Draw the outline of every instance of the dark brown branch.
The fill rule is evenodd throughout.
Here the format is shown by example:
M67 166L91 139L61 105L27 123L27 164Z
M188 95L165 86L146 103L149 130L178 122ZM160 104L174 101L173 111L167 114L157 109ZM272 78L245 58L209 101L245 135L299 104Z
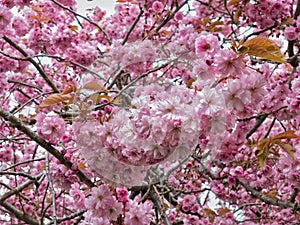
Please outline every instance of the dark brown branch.
M277 27L278 26L278 22L274 21L276 22L272 25L263 29L252 33L245 38L244 37L244 41L245 41L251 37L252 36L256 36L265 32L272 29Z
M7 80L8 83L12 83L17 84L24 86L33 88L39 90L41 93L42 91L42 89L41 88L34 85L25 83L23 82L12 80Z
M1 205L13 215L17 217L18 219L23 221L30 225L40 225L39 221L38 221L31 217L27 214L19 210L12 205L6 202L1 203Z
M27 178L31 180L37 179L31 175L27 173L21 172L14 172L4 171L0 171L0 175L9 175L18 176L22 176Z
M20 120L18 118L11 114L2 110L0 110L0 116L4 118L6 120L10 122L13 127L17 128L17 129L25 134L39 145L42 147L56 158L60 163L64 165L69 169L83 182L88 186L91 187L95 186L92 181L91 181L79 170L73 170L72 167L72 163L64 159L63 155L54 148L51 144L47 142L32 131Z
M5 36L2 38L8 43L22 54L27 60L28 61L33 64L33 65L38 71L48 85L52 88L54 92L59 93L59 91L52 81L50 80L45 72L36 61L25 52L22 48L9 38Z
M41 157L43 158L33 159L32 159L20 162L15 164L11 166L6 168L3 170L1 171L7 171L18 166L25 164L34 162L39 161L45 160L45 157Z
M55 189L53 185L52 178L50 174L49 155L49 153L46 153L46 165L45 170L46 168L46 173L48 180L49 187L51 192L52 206L52 220L54 224L55 225L57 225L57 218L56 211L57 213L56 204L56 194Z
M77 13L71 9L65 6L54 0L50 0L54 3L63 9L73 14L74 15L79 17L85 20L91 24L95 26L104 34L106 38L110 45L111 43L112 45L112 42L108 35L103 28L101 28L98 24L83 16Z
M10 191L7 192L1 196L0 201L0 205L2 205L3 204L5 200L14 195L17 194L30 185L36 182L41 179L44 175L43 173L42 173L38 175L29 180L18 186Z
M300 0L298 0L297 3L297 4L294 15L293 16L294 19L298 19L297 18L300 14Z
M142 8L140 6L140 12L139 14L135 19L133 23L130 28L126 34L126 35L122 43L123 46L127 41L131 33L141 17L144 12Z
M299 192L299 189L297 188L295 188L294 191L291 196L289 201L292 203L295 203L295 200Z
M85 210L80 210L80 211L73 213L63 218L57 219L57 222L60 223L64 221L67 221L73 219L77 217L82 217L82 215L87 211Z
M104 81L106 80L97 73L98 72L93 71L87 67L79 63L78 63L64 59L63 57L51 55L44 54L40 54L35 56L32 58L39 57L47 57L55 59L59 62L67 62L73 65L74 66L78 67L85 71L86 72L87 72L93 75L98 76L96 77L100 79ZM101 63L107 66L110 66L106 63L101 61Z
M300 210L300 207L296 205L295 204L288 201L284 201L277 199L271 198L263 194L255 189L249 185L244 183L237 179L237 182L243 186L252 196L270 205L278 206L282 208L291 208L297 210L297 211Z
M184 5L188 3L188 0L185 1L170 14L169 14L167 18L163 20L161 24L155 29L155 32L158 33L160 29L164 27L175 15Z
M299 63L297 57L292 57L295 55L294 50L294 48L295 40L292 40L288 42L288 46L287 51L290 59L290 63L293 67L297 67ZM294 19L298 19L297 18L300 14L300 0L297 0L297 4L294 15L293 16Z
M268 116L278 112L279 111L283 109L287 108L287 106L283 106L278 109L274 110L273 110L267 113L263 112L262 112L255 116L243 119L239 119L236 121L245 121L250 120L256 118L256 121L253 127L246 135L246 137L247 139L251 137L251 135L257 131L257 130L262 124Z

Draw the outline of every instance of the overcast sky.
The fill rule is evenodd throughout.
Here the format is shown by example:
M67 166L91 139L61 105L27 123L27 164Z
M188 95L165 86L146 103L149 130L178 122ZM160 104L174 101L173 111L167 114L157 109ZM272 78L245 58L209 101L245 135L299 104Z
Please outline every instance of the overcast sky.
M107 12L107 14L112 14L114 10L115 2L115 0L94 0L90 1L86 0L79 0L77 1L78 5L78 11L83 14L85 14L85 11L83 11L87 8L92 8L96 6L100 7L101 8L106 10Z

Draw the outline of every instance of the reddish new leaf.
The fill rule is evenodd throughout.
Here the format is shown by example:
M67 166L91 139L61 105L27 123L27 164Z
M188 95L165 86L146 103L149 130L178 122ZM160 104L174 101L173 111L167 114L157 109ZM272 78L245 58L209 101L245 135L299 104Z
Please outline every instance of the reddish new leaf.
M60 103L64 103L68 104L68 103L72 102L73 96L64 95L60 94L53 94L49 96L38 106L41 108L49 107L49 106Z
M105 87L97 82L93 81L92 81L85 83L82 87L82 89L86 89L90 90L101 91L107 93L109 92Z

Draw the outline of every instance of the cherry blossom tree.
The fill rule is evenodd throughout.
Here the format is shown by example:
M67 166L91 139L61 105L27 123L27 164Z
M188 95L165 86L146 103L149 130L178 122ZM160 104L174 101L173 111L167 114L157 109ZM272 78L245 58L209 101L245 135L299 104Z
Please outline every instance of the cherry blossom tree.
M118 0L112 15L97 6L79 14L76 0L0 0L0 160L0 224L19 224L48 225L52 224L137 225L161 224L166 225L253 224L299 224L300 218L300 92L299 44L300 32L300 0Z

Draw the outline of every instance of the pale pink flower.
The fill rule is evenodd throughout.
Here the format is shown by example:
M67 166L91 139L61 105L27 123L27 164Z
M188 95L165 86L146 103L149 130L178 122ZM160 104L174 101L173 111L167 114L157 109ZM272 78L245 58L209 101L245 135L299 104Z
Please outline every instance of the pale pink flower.
M152 5L152 8L155 12L160 13L163 11L164 7L163 3L159 1L155 1Z
M9 9L9 8L6 7L2 5L0 5L0 30L4 30L9 24L13 16L13 15Z
M85 207L88 209L93 211L94 216L106 218L112 220L117 220L118 215L122 212L122 204L115 199L108 187L108 186L103 184L99 187L93 187L91 190L91 196L88 197L85 201Z
M286 27L284 31L284 34L287 40L289 40L289 41L297 39L297 35L296 28L291 26L287 27Z
M252 74L248 76L247 76L243 79L242 80L243 83L246 84L247 88L251 94L253 104L257 104L261 102L264 98L266 96L267 92L265 87L266 83L265 79L262 76L261 78L261 74Z
M212 116L211 121L211 128L210 132L214 134L217 133L223 133L226 128L227 125L226 120L224 113L223 114L221 110L220 112Z
M235 52L232 50L222 50L215 56L214 61L214 63L218 72L224 76L228 75L232 75L235 76L239 74L244 70L245 66L244 57L243 55L239 56L237 56Z
M85 195L84 195L82 190L80 190L80 186L79 183L75 183L71 185L70 194L70 195L73 199L74 202L78 208L83 208L84 206Z
M198 57L202 57L206 54L213 55L217 53L219 51L220 47L219 42L217 37L212 34L203 34L195 40L195 52Z
M217 91L216 89L212 88L210 88L206 86L207 87L204 87L201 93L201 98L202 96L201 102L201 106L204 114L210 115L219 111L220 110L224 109L225 105L225 102L222 94Z
M66 124L64 120L63 119L56 116L47 116L40 114L39 113L39 117L37 119L37 123L38 131L39 135L47 140L52 143L57 143L57 141L61 138L65 131L65 128Z
M125 212L125 221L124 219L125 225L149 225L151 221L152 217L152 213L151 212L152 208L152 204L151 203L147 201L143 203L138 204L136 201L130 201L127 205L128 211Z
M83 223L83 224L88 225L107 225L111 224L109 220L110 219L99 217L95 217L95 216L92 211L88 211L83 214L85 219Z
M193 72L199 80L200 83L204 81L202 80L214 80L215 76L214 72L212 67L207 64L207 63L202 60L199 60L195 61L195 64L193 68Z
M235 80L231 82L230 82L228 86L228 88L225 93L225 101L229 110L234 109L241 111L244 109L245 105L251 102L251 95L250 91L247 90L246 91L244 85L239 81Z

